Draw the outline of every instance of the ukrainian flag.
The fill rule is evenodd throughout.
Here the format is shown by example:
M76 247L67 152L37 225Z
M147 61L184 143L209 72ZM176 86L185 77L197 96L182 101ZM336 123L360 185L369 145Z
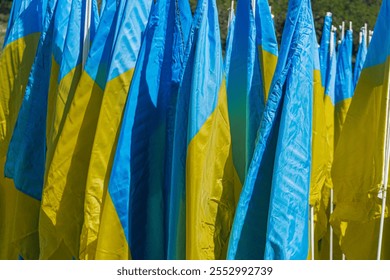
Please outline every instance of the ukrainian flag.
M191 29L186 54L183 78L179 92L176 112L171 190L170 214L168 228L169 241L168 246L168 259L225 259L227 244L235 208L235 185L240 183L236 181L231 149L230 131L225 83L223 75L223 67L217 10L215 0L203 0L198 2Z
M43 147L47 147L46 159L46 176L48 171L57 140L63 124L63 118L68 111L69 103L73 96L74 91L79 79L80 71L82 43L84 30L84 23L83 19L86 12L85 2L78 0L73 0L71 3L59 1L57 7L57 11L54 18L52 44L51 48L52 54L51 72L47 102L47 108L43 114L47 113L47 123L51 125L46 128L46 144L43 140ZM63 235L66 235L71 230L71 226L65 221L61 221L61 211L67 211L62 198L61 193L56 187L52 186L50 180L46 180L45 185L42 191L42 198L39 229L41 247L40 258L44 259L53 258L64 258L69 259L77 255L73 247L75 245L63 242ZM95 13L92 12L92 20L98 16L95 9ZM91 38L92 40L95 31L91 31ZM39 125L43 127L45 123L43 120ZM39 135L40 139L43 139L42 135ZM92 24L93 29L96 24ZM45 119L44 115L41 120ZM68 10L69 14L65 14Z
M106 4L95 36L95 25L93 20L91 26L91 34L92 46L87 59L86 64L76 88L69 92L75 94L69 101L67 112L62 118L63 126L61 131L58 135L58 141L53 153L53 158L46 174L45 193L54 197L50 208L46 207L46 213L51 213L56 222L56 228L52 228L51 221L46 220L48 237L57 239L61 244L54 257L61 252L72 251L67 254L67 258L92 258L85 250L85 239L80 238L84 217L84 204L85 186L95 129L107 76L115 28L114 19L117 15L117 1L111 1ZM94 1L92 19L96 19L97 14ZM79 52L76 62L80 68L80 53ZM84 18L81 22L83 27Z
M14 1L13 4L0 60L0 179L0 229L0 259L37 259L39 255L39 249L37 227L39 208L40 203L21 189L15 188L13 181L4 177L6 155L28 81L29 73L33 63L43 25L46 1L36 0L27 0L23 1Z
M379 231L379 219L382 201L381 188L388 188L388 186L383 186L385 173L390 172L384 168L385 152L385 138L388 119L390 56L390 34L388 30L388 20L390 16L390 1L385 0L382 4L375 27L374 34L369 47L365 63L359 79L351 105L346 116L344 125L336 149L332 171L332 177L334 185L335 209L330 221L340 238L341 248L347 259L376 259ZM390 239L389 222L387 217L385 224L382 259L390 259L389 243ZM388 204L385 211L388 212Z
M283 34L280 54L270 93L259 130L258 140L254 154L243 189L240 196L229 244L228 259L306 259L308 252L309 199L311 170L313 86L315 63L313 51L317 46L314 42L314 30L310 0L291 0L289 4L286 23Z
M358 52L356 56L355 64L354 68L353 79L353 88L355 89L359 79L361 72L363 68L367 53L367 43L364 30L363 29L362 36L362 40L359 45Z
M335 122L334 124L335 128L334 137L335 148L337 147L338 139L342 130L346 115L348 111L354 93L353 88L352 56L352 49L353 43L352 30L347 30L345 36L338 49L337 66L335 88Z
M327 69L329 64L330 54L329 55L330 47L330 42L332 23L332 15L331 13L327 13L324 19L324 23L322 32L321 43L319 49L320 62L321 72L321 80L324 87L326 85L327 77L328 70Z
M174 0L161 0L153 4L151 14L144 35L125 109L121 128L108 187L108 195L112 201L123 229L119 231L114 230L102 232L99 237L123 240L123 232L126 238L121 246L129 248L133 259L166 259L166 254L164 222L164 209L169 202L165 201L164 197L168 196L170 179L169 159L172 143L168 140L173 137L172 131L167 128L173 125L169 123L169 116L177 96L185 43L187 39L192 16L189 3L184 1L178 2ZM100 225L108 227L112 224L111 216L104 213L107 209L103 207L103 217ZM116 248L106 248L115 252Z
M257 133L267 97L270 82L275 68L277 55L277 44L274 29L273 22L267 0L261 0L257 1L256 7L252 7L252 1L248 0L240 0L237 4L237 10L232 41L229 69L227 72L229 116L230 117L234 164L238 173L241 182L244 182L245 178L254 149ZM256 10L256 18L255 16L254 9Z
M264 102L267 101L278 59L278 45L275 32L274 23L270 10L269 4L267 0L256 0L255 16L256 28L256 43L258 47L258 53L260 64L262 86L262 90L264 94Z
M123 234L123 239L111 238L107 232L123 231L112 199L109 195L105 196L115 153L120 124L127 96L133 75L134 69L141 43L143 33L148 18L152 0L126 1L120 2L119 11L115 28L113 47L111 53L111 60L102 100L92 148L85 193L85 211L93 210L91 218L83 226L83 230L90 230L92 236L87 240L91 246L90 256L95 255L96 259L126 259L130 258L129 248L122 245L125 238ZM100 224L100 220L107 218L111 220L111 224ZM94 213L103 213L100 218ZM96 242L96 256L94 246L93 242ZM96 229L100 230L96 233L92 231Z

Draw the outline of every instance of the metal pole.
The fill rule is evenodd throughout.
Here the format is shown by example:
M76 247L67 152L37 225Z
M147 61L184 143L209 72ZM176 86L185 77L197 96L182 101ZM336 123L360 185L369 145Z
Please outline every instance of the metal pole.
M341 41L345 40L344 39L345 33L345 23L343 20L341 28Z
M349 30L352 31L353 30L352 27L352 21L350 21L349 24Z
M231 3L230 11L228 21L228 27L227 25L228 29L229 29L231 22L233 18L234 12L234 0L232 0Z
M84 68L88 55L91 43L90 40L90 34L91 18L92 4L92 0L85 0L85 5L86 5L85 9L85 13L84 32L83 44L82 63L82 68Z
M252 7L254 18L256 18L256 0L252 0Z
M359 33L359 44L363 43L362 42L363 34L364 29L363 31L364 28L362 28Z
M384 227L385 211L386 206L387 190L388 183L389 177L390 152L390 127L389 122L390 124L389 116L390 116L389 112L390 82L390 72L388 68L388 85L386 103L386 117L384 149L384 164L382 176L383 180L381 189L378 194L378 197L382 199L382 205L380 221L380 225L378 245L377 254L377 260L381 260L382 243Z
M366 47L368 44L368 25L366 22L364 26L364 32L365 32L364 34L365 36L364 35Z
M312 206L310 206L310 226L311 224L310 229L311 249L311 260L314 260L314 251L315 253L314 246L315 242L314 241L314 207Z
M368 43L370 43L373 35L373 31L370 30L369 33Z

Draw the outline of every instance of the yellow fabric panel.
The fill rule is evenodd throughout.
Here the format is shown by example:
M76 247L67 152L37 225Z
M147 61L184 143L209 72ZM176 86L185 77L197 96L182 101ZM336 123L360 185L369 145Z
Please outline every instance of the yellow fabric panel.
M334 146L336 149L338 141L345 121L345 119L351 103L352 102L352 98L348 98L339 102L335 105L334 118Z
M264 50L259 45L258 49L260 56L260 64L262 76L262 79L264 83L264 93L265 103L266 103L270 89L272 81L276 67L278 58L277 56Z
M50 88L48 100L51 103L48 103L48 119L52 123L47 123L48 125L47 151L46 156L46 171L50 166L53 155L57 145L59 134L60 136L67 115L77 86L80 78L81 72L81 65L79 65L73 69L63 77L56 87L56 91L52 91L52 81L50 81ZM53 78L59 76L54 74Z
M48 92L47 108L46 125L46 139L47 143L51 143L50 138L51 140L51 136L52 125L54 118L54 111L56 100L56 94L58 87L58 79L60 68L60 67L57 63L54 58L54 56L52 56L51 69L50 76L50 80ZM47 159L45 163L48 163Z
M64 120L62 131L59 135L57 143L50 166L46 173L44 208L45 214L50 217L52 227L47 226L46 228L50 232L44 232L48 245L52 242L48 240L49 236L54 235L58 237L53 240L57 243L50 247L58 247L58 242L63 241L63 249L65 246L70 253L71 257L78 258L79 254L79 247L81 230L83 222L84 196L89 163L96 126L103 94L102 90L85 71L82 76L68 110L60 104L65 111L68 111ZM42 258L49 258L54 249L50 249L48 253L43 249ZM51 199L48 201L49 195Z
M186 259L225 259L230 232L235 210L235 193L240 187L238 177L236 179L232 158L230 128L227 106L227 101L225 81L223 81L219 94L218 104L213 112L195 136L189 143L188 148L186 166Z
M363 69L343 128L342 135L337 144L332 171L332 177L334 185L335 200L335 211L330 222L340 239L341 247L348 259L370 259L375 258L378 235L378 224L381 211L381 199L376 196L381 185L383 169L386 110L386 102L385 97L388 91L389 59L383 64ZM357 156L352 157L351 153Z
M130 250L123 228L116 211L115 207L109 194L107 194L104 203L103 211L101 219L101 224L98 235L96 250L96 259L101 260L126 260L131 259L131 255Z
M97 240L101 219L102 207L109 180L114 155L115 155L117 141L119 136L119 130L123 112L128 92L131 82L134 70L133 68L108 82L105 88L93 145L88 173L85 193L84 212L84 221L82 231L82 247L79 251L84 252L86 259L94 259L97 247Z
M13 233L13 225L15 216L16 208L16 203L17 191L14 186L13 181L4 177L4 171L5 157L1 157L0 164L0 259L18 259L18 251L16 247L12 245Z
M37 200L21 192L16 189L12 180L4 177L4 171L5 157L2 157L0 163L0 228L0 259L17 259L19 255L23 257L23 259L39 259L39 254L38 225L40 202Z
M32 33L9 44L5 47L0 58L0 157L6 156L9 144L21 104L24 96L27 83L32 64L35 56L36 50L40 35L40 33Z

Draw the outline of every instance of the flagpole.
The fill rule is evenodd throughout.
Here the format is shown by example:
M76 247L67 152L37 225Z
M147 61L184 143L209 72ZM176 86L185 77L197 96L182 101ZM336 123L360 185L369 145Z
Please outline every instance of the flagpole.
M385 213L387 193L387 189L389 177L390 152L390 127L389 122L390 124L389 116L390 116L389 112L390 84L390 72L388 69L388 84L386 104L386 123L385 128L386 128L385 132L384 155L384 167L382 172L383 180L381 189L378 194L378 197L382 199L382 205L380 221L379 237L378 242L377 256L377 260L381 259L382 246L384 226Z
M364 28L362 28L359 33L359 44L363 43L362 42Z
M256 0L252 0L252 6L254 18L256 18Z
M368 25L366 22L364 26L364 32L365 32L364 34L365 36L364 35L365 41L366 46L368 46Z
M345 33L345 23L343 20L341 28L341 41L345 40L344 39Z
M83 45L82 62L82 68L84 68L88 55L91 43L90 40L90 34L91 18L92 4L92 0L85 0L85 6L86 4L85 11L84 31Z
M234 0L231 1L231 6L229 10L230 11L229 13L228 22L227 29L229 29L231 22L233 18L234 8Z
M310 205L310 230L311 248L311 260L314 260L314 251L315 253L314 246L315 242L314 241L314 207Z
M371 29L369 32L368 45L370 43L373 35L373 31Z
M331 29L330 48L330 57L334 56L333 52L335 48L335 45L336 43L334 39L334 35L337 30L337 28L336 27L332 25ZM333 228L330 224L330 249L329 254L330 260L333 260ZM330 191L330 216L333 212L334 210L333 200L334 202L334 193L333 186Z

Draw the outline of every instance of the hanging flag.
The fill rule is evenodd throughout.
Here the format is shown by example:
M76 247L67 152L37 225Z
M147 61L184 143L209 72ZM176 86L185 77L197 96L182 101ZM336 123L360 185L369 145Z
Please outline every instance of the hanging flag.
M275 32L273 16L271 12L269 4L267 0L256 0L255 14L256 30L256 43L258 47L258 54L260 62L261 77L262 85L262 89L264 93L264 102L268 101L267 100L278 59L278 45Z
M73 219L77 228L74 232L73 239L80 239L80 259L95 259L97 231L96 227L81 229L83 225L95 225L88 222L92 219L98 219L100 215L100 206L96 209L95 204L84 205L85 199L85 188L93 143L104 90L106 85L110 64L115 32L119 16L122 12L123 5L119 4L123 1L110 0L104 5L98 28L90 49L86 63L75 93L54 153L53 158L48 174L57 189L63 190L63 201L71 201L72 208L62 214L67 215L67 219ZM61 174L69 174L65 177ZM84 212L84 216L79 214Z
M281 51L271 89L260 127L255 152L242 190L237 208L229 244L228 259L307 259L308 249L309 193L310 189L313 91L314 51L318 47L314 42L314 29L310 0L292 0L289 4L286 23L282 38Z
M67 73L68 78L62 80L62 84L71 80L74 85L69 92L75 97L68 96L68 103L59 103L58 109L64 108L64 114L61 118L61 129L57 135L58 142L53 149L51 163L46 171L46 179L43 200L43 208L45 212L42 216L42 220L41 225L45 226L44 237L51 248L61 245L56 250L54 257L61 252L68 252L66 258L79 258L80 237L83 220L84 198L86 179L94 132L96 125L102 97L102 90L105 84L115 28L111 29L117 5L115 0L106 5L97 31L95 31L97 14L96 2L92 1L92 18L90 30L92 45L84 70L81 75L81 47L73 53L74 57L69 59L68 67L71 62L77 66ZM81 27L76 25L76 30L73 34L78 34L80 41L84 37L84 17L75 21L81 23ZM67 88L66 83L61 89ZM84 251L81 257L85 258ZM87 8L83 5L83 11ZM42 258L46 258L43 254Z
M346 116L344 125L336 148L332 170L332 177L334 185L334 196L335 210L331 218L331 223L340 238L341 248L347 259L376 259L379 230L379 219L381 212L382 197L380 191L384 182L384 178L388 173L384 164L386 150L385 146L386 130L388 116L390 59L390 34L388 30L388 20L390 16L390 1L384 0L382 4L377 20L373 37L369 47L365 63L359 79L351 105ZM390 259L389 240L390 226L386 218L383 244L382 259ZM388 204L385 211L388 213Z
M314 209L314 215L312 218L314 221L314 258L318 260L322 247L320 241L325 235L327 231L328 225L327 209L329 204L330 190L332 188L331 179L331 170L333 150L331 148L331 141L328 130L329 121L327 120L326 101L327 97L325 94L324 83L322 80L322 72L320 64L320 59L319 50L316 46L318 45L315 34L315 30L313 28L313 61L314 65L313 80L313 108L312 131L311 171L310 190L310 204ZM324 78L328 77L324 74Z
M173 161L168 228L168 259L225 259L227 244L234 213L237 180L232 160L230 133L225 82L223 76L223 67L217 10L215 0L203 0L198 2L187 46L184 71L178 97L175 123Z
M84 205L85 217L82 233L85 239L85 234L89 234L86 244L89 256L99 259L127 259L131 256L128 248L120 247L121 240L109 237L105 232L118 231L122 230L119 220L112 220L111 225L100 225L100 217L98 213L103 213L107 215L114 214L115 209L109 195L104 202L103 197L106 192L114 155L116 150L116 145L122 115L140 46L143 32L147 21L152 0L142 1L121 1L118 8L119 13L116 19L113 47L111 51L111 59L101 104L92 147L86 184ZM122 249L120 251L106 250L113 247ZM103 204L105 210L101 212ZM111 217L118 219L115 215Z
M353 88L355 89L362 70L363 68L367 53L367 38L366 40L364 29L362 32L361 42L359 44L358 52L356 56L355 65L353 76Z
M345 36L338 49L337 66L336 74L335 91L335 115L334 128L335 126L334 138L335 148L337 147L338 139L342 129L345 119L347 113L353 96L353 83L352 60L352 49L353 43L352 30L347 30Z
M232 40L230 60L227 79L228 83L227 90L228 94L229 116L231 125L231 129L233 153L233 160L241 182L244 182L245 178L254 149L258 130L270 84L276 63L277 46L273 23L267 0L259 0L254 8L251 0L240 0L237 4L237 10L235 22L234 34ZM256 18L253 14L256 9Z
M321 72L321 77L322 85L325 87L327 79L327 75L326 75L328 72L327 68L328 68L330 56L329 57L330 45L330 40L332 24L332 13L328 12L325 17L324 19L324 23L322 33L321 43L319 49L320 62Z
M28 81L29 73L33 63L42 29L47 1L37 0L17 0L13 2L2 52L0 59L0 176L0 259L17 259L21 257L25 259L37 259L39 255L39 248L37 226L39 207L40 203L23 190L14 185L13 181L5 177L5 166L6 156L13 131Z
M145 31L133 76L123 118L109 183L107 195L112 202L117 216L113 220L112 213L106 214L111 208L103 208L101 226L113 230L101 232L98 238L117 239L120 247L103 247L108 252L115 252L119 249L129 247L133 259L166 259L166 254L164 222L164 208L169 202L164 199L169 191L170 159L172 132L169 128L173 126L169 118L174 107L180 80L181 65L183 61L184 47L187 40L192 17L189 2L170 0L159 0L153 5L150 17ZM111 226L115 220L120 220L120 225ZM123 227L120 231L115 230L119 227Z

